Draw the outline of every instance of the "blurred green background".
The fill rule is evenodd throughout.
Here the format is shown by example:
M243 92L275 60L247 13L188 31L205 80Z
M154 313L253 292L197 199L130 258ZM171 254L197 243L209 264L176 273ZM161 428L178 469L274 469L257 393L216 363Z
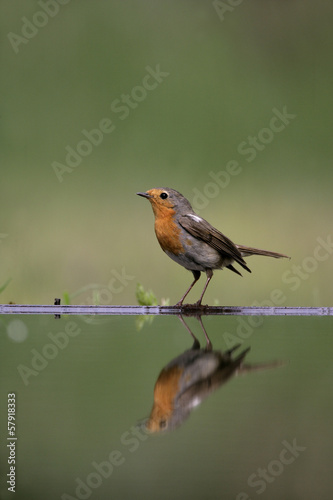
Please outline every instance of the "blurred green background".
M332 232L332 40L332 6L331 2L291 1L245 1L225 11L212 1L131 1L113 2L71 1L67 3L23 1L1 3L1 161L0 286L12 279L0 297L1 302L48 303L68 292L73 303L90 303L97 297L100 303L134 304L136 282L153 289L159 299L169 296L172 304L179 299L193 277L162 254L153 232L153 218L149 204L134 193L158 186L174 187L195 203L199 192L205 196L200 213L237 243L284 252L292 257L291 261L276 261L254 257L248 262L253 272L242 279L228 272L218 273L205 296L209 303L246 305L271 299L273 289L282 290L281 305L332 305L333 254L329 243ZM98 145L88 145L78 166L57 176L52 165L56 162L66 165L67 146L75 149L85 137L81 130L95 130L104 119L112 120L113 130L103 135ZM238 172L223 187L213 183L210 172L221 175L231 160L238 162ZM280 132L267 131L275 109L295 116ZM251 137L261 137L253 159L244 152ZM165 74L155 86L153 77L144 79L156 67ZM121 101L130 95L130 103L120 111ZM204 280L189 298L197 299ZM329 244L317 251L319 237Z

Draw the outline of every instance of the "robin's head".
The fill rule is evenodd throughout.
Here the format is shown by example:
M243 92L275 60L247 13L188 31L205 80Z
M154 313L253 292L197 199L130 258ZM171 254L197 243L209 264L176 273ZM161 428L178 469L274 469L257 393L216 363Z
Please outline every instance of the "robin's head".
M152 206L155 216L168 215L173 215L175 212L181 215L191 212L193 212L191 205L187 199L183 195L177 191L170 188L165 188L155 188L151 189L146 192L138 192L137 194L146 198L149 200Z

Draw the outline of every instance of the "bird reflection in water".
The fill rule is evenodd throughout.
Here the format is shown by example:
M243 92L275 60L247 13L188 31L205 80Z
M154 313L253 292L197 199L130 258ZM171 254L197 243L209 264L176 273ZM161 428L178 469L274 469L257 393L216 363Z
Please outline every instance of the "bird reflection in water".
M201 348L199 342L181 316L178 316L194 340L192 347L168 363L162 370L159 375L154 388L154 403L149 417L144 421L143 425L148 432L156 433L173 430L182 424L189 416L192 410L213 392L234 376L236 375L264 369L272 368L282 365L278 362L267 364L245 364L244 360L249 351L250 347L237 354L240 344L225 352L214 350L203 324L200 316L196 316L204 333L206 341L206 348Z

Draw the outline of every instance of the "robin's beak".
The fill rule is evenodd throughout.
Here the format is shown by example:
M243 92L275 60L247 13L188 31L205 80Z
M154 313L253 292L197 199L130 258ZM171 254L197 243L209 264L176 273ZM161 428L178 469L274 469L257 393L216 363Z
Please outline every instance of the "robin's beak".
M137 195L150 199L148 198L152 198L153 197L149 194L145 192L138 192L136 193Z

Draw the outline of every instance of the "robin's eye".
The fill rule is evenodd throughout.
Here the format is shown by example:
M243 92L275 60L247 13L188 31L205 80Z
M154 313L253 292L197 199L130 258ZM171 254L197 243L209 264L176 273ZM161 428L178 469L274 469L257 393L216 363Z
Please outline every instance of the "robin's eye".
M168 196L169 195L165 192L163 192L160 194L160 198L162 199L166 199Z

